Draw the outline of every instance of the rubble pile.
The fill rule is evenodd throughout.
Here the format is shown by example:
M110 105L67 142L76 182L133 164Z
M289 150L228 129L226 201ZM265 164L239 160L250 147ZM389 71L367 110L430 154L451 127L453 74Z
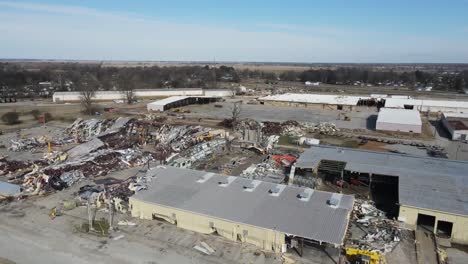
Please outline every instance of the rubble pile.
M62 163L45 166L41 168L37 167L22 177L22 185L26 191L32 194L36 194L40 191L48 191L48 187L57 190L62 190L85 178L93 178L106 175L109 172L124 169L130 167L143 165L154 158L149 153L145 153L138 149L127 149L121 150L103 149L75 159L68 160ZM47 187L43 189L46 185Z
M413 146L421 149L425 149L427 152L428 156L440 158L448 158L448 156L445 150L442 146L434 145L426 143L423 142L399 139L390 139L382 138L371 136L362 135L357 137L362 140L363 144L369 141L373 141L380 142L388 144L397 144Z
M106 143L106 144L109 148L120 149L125 149L130 148L138 143L138 137L131 135L125 135L121 133L114 133L112 134L111 134L100 137L101 140Z
M339 130L334 123L327 122L323 122L318 124L307 122L298 122L293 120L289 120L282 123L274 122L262 122L262 132L268 135L275 134L285 135L295 137L301 137L309 133L317 133L328 135L335 135Z
M263 122L262 125L263 125L262 130L263 133L268 135L277 134L275 135L281 134L282 130L282 128L281 123L277 122Z
M353 245L358 247L360 249L371 251L378 251L385 254L391 252L393 249L399 242L404 234L399 227L399 222L386 218L385 213L374 206L372 202L356 199L353 212L353 222L361 227L366 233L361 239L353 241Z
M289 120L290 121L286 121L281 124L282 128L281 135L285 135L289 136L298 137L302 136L306 134L306 132L302 125L298 122L297 121Z
M189 125L182 126L178 126L162 125L158 130L152 133L152 135L157 144L169 145L173 152L179 152L184 150L196 144L196 140L193 135L196 133L205 132L209 132L211 129L198 126L187 126Z
M69 127L65 129L65 134L72 136L79 136L82 141L87 141L92 138L102 133L111 127L117 119L88 119L84 120L79 118L73 122Z
M224 139L213 139L215 140L200 143L193 146L187 150L187 154L183 156L185 156L189 158L194 162L205 159L209 156L212 155L221 149L226 144L226 140Z
M244 119L239 121L236 127L238 130L242 128L242 129L246 129L255 130L260 128L262 124L252 119Z
M216 169L222 173L223 174L227 175L231 174L232 170L238 166L239 166L246 163L247 159L246 157L234 157L227 163L217 167Z
M316 132L317 130L320 134L329 135L335 135L339 130L334 123L328 122L322 122L316 126Z
M17 151L17 152L21 151L32 150L38 147L42 147L46 146L47 142L43 141L39 141L39 140L33 137L29 138L15 140L11 139L11 144L8 150L13 151Z
M144 120L149 121L151 121L161 123L167 120L167 117L156 114L150 113L148 114L146 114Z
M59 176L64 172L76 170L82 171L85 177L95 177L105 175L108 171L112 171L129 167L137 166L146 164L150 160L152 160L152 156L137 149L126 149L122 150L105 149L99 150L88 155L75 159L69 160L59 164L46 167L40 170L40 171L49 176Z
M242 172L240 176L241 177L254 180L258 180L275 183L280 183L284 182L285 178L285 174L283 169L281 165L277 163L274 159L269 156L260 163L258 164L253 164Z
M279 136L273 135L270 136L265 138L264 139L261 145L265 150L267 153L271 150L273 149L274 145L278 143L279 139Z
M5 158L1 158L0 161L0 175L13 174L21 172L26 173L32 171L34 166L43 166L48 164L48 162L42 160L32 161L25 161L9 160Z
M218 134L210 134L212 129L199 126L171 126L159 123L135 120L127 117L120 117L115 119L94 119L86 120L78 119L64 131L62 139L49 140L45 137L16 140L12 141L12 150L25 151L41 146L45 146L50 142L57 142L57 144L84 142L64 152L56 151L45 154L44 159L36 161L14 161L0 158L0 175L8 174L8 181L17 184L22 185L25 195L35 195L66 188L84 179L94 179L108 174L109 172L147 164L158 157L158 149L164 149L163 153L159 153L161 157L175 153L188 156L195 161L204 159L225 145L225 139L217 138ZM124 184L111 185L116 195L123 200L134 192L144 188L150 179L138 178ZM138 143L145 144L149 142L155 143L155 149L152 153L141 150Z

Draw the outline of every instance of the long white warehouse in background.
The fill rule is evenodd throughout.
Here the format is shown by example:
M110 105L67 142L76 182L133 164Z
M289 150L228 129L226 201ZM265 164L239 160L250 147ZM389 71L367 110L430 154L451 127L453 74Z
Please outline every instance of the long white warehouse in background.
M179 88L177 89L158 89L138 90L134 90L134 96L138 99L151 99L167 97L174 96L197 96L220 97L225 97L232 96L232 91L225 89L213 89L191 88ZM102 101L125 100L125 94L120 91L97 91L92 99L95 101ZM57 103L66 102L78 102L81 100L81 96L80 92L55 92L53 95L53 102Z
M394 98L387 98L385 104L386 108L414 109L423 112L447 112L464 113L468 113L468 101L450 100L445 100L423 99L416 99Z
M360 95L328 94L309 94L285 93L266 96L258 99L261 104L270 104L280 106L301 106L309 108L313 107L322 109L353 110L360 106L370 106L369 101L382 104L385 108L411 109L423 112L434 112L432 113L443 112L468 113L468 98L461 100L450 100L444 99L440 100L432 99L415 99L405 95L390 95L382 94Z

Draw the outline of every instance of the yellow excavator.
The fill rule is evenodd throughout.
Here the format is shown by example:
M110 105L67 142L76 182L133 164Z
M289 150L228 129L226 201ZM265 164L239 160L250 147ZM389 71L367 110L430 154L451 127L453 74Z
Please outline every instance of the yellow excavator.
M384 256L377 252L372 252L370 251L353 248L346 248L346 254L347 260L354 264L386 264Z

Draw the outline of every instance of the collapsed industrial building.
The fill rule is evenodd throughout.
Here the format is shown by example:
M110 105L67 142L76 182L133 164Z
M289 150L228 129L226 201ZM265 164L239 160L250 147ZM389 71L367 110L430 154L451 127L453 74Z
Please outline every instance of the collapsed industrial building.
M326 243L335 246L342 246L354 200L353 196L312 190L312 189L265 182L192 170L170 167L158 167L148 171L146 177L152 178L147 189L137 193L129 199L131 211L133 216L145 219L163 219L180 227L202 233L210 234L215 233L234 241L247 242L256 245L261 248L278 252L285 252L288 247L299 247L306 240L321 244Z
M354 184L368 186L370 191L370 195L378 207L386 212L388 216L397 218L408 227L414 229L418 226L422 226L439 236L449 239L453 242L463 244L468 244L468 205L468 162L451 160L411 156L407 155L354 149L322 146L314 146L303 153L294 165L294 175L289 182L298 182L293 178L312 178L314 182L320 179L334 178Z

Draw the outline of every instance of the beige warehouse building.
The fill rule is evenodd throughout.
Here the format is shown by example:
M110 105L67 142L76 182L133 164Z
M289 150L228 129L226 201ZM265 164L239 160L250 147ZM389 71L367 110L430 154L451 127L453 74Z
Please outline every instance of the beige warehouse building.
M418 225L431 230L438 236L448 238L453 242L468 245L468 162L444 159L412 156L408 155L355 149L320 146L313 146L302 154L295 164L297 174L303 170L312 170L317 174L321 171L328 171L332 170L341 178L346 180L355 177L362 181L367 181L371 190L371 196L377 199L379 203L393 213L410 228L415 229ZM303 176L295 175L294 178Z
M310 189L271 183L186 169L170 167L164 168L160 167L149 170L147 176L152 178L150 187L146 190L142 191L131 197L129 201L131 208L132 216L144 219L163 219L182 228L205 234L218 234L230 240L251 243L263 249L278 252L283 251L300 241L306 240L321 244L342 245L347 228L354 201L354 196L317 191Z

